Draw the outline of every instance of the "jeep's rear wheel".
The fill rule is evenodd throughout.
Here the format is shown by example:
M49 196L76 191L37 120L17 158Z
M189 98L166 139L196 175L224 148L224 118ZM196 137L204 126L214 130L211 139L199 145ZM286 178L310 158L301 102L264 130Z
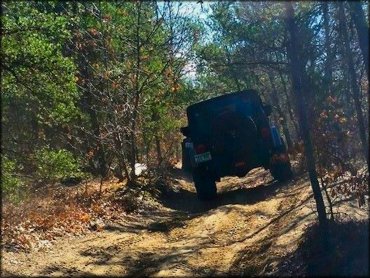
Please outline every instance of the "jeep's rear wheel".
M209 200L214 199L217 195L217 190L215 180L211 177L209 175L206 170L198 169L194 169L193 174L193 179L198 198L201 200Z
M272 158L272 160L274 160L274 156L281 157L281 155L283 159L282 161L280 157L277 162L276 159L272 164L270 159L270 172L273 177L280 182L288 181L288 180L292 179L293 175L290 162L285 143L284 142L282 137L280 137L282 144L274 149L274 154Z
M290 180L293 176L293 174L291 168L290 162L288 160L288 162L271 165L270 170L271 175L277 180L280 182L282 182Z

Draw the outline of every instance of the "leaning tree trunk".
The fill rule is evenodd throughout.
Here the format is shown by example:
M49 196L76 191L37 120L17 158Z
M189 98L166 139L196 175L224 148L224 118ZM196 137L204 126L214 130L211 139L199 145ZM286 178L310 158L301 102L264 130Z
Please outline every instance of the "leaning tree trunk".
M281 108L279 103L279 99L277 95L277 91L272 74L269 72L268 74L269 78L272 88L271 99L275 106L276 106L279 117L282 118L282 124L284 136L285 136L288 149L289 150L291 150L293 148L293 144L291 138L290 132L287 124L287 120L286 116L283 112Z
M344 10L343 3L339 3L339 22L340 34L341 34L344 46L343 53L348 68L352 94L353 100L354 100L356 115L358 123L359 132L360 138L362 145L363 153L369 167L368 144L366 136L366 131L365 122L362 110L361 103L361 94L356 74L353 57L353 54L350 48L349 36L347 28L346 20Z
M280 71L279 73L280 79L283 86L283 92L286 98L286 103L290 119L293 124L296 137L296 141L298 141L302 138L301 137L298 125L297 124L292 105L291 106L290 96L288 93L287 85L283 75Z
M331 37L330 37L329 16L329 3L325 1L322 5L323 13L323 21L325 37L325 48L326 56L325 63L324 68L325 66L324 84L325 92L326 96L327 96L331 93L332 89L333 71L332 73L333 65L333 58L334 58L332 49L331 48L330 43Z
M287 54L289 61L292 80L292 86L296 101L297 109L299 117L299 124L304 144L304 151L311 184L317 209L320 228L323 238L323 244L327 245L327 219L325 207L317 175L314 156L313 149L306 112L306 102L304 94L306 93L308 85L304 83L309 79L307 78L304 66L301 61L299 52L303 52L303 46L299 37L299 31L295 20L293 7L291 2L286 2L285 5L286 18L285 16L286 27L290 37L287 47Z
M360 47L363 58L365 63L365 67L368 75L369 77L369 28L367 22L366 24L366 20L364 12L361 6L361 2L359 1L354 1L349 3L352 20L354 21L357 32Z

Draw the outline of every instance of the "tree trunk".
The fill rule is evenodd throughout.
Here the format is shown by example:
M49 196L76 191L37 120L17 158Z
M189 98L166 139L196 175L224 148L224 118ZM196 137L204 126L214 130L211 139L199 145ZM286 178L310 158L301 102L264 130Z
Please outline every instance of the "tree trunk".
M98 161L99 166L98 167L99 174L104 178L108 175L108 169L104 147L101 140L100 124L99 122L97 113L93 106L94 106L94 100L93 87L91 84L93 76L89 69L90 65L88 64L86 60L91 50L85 47L80 51L76 51L77 54L76 61L77 66L81 80L85 80L85 82L82 86L81 109L89 115L89 119L91 124L91 128L93 132L93 136L92 141L96 151L94 155L94 159ZM78 49L75 40L70 47L75 50ZM73 9L77 9L77 6L73 5ZM84 12L86 15L87 11L85 6Z
M146 165L150 165L150 161L149 157L150 151L150 142L147 142L146 146L145 144L145 154L146 158L145 156L146 161Z
M130 138L130 154L129 156L131 172L130 173L130 183L134 183L136 176L135 172L136 154L136 128L140 96L140 83L139 85L140 80L141 58L141 42L140 38L141 10L141 3L140 1L136 3L137 7L136 38L136 62L135 79L135 83L133 103L133 114L131 123Z
M339 5L339 27L342 38L344 48L343 51L344 51L343 55L348 67L350 81L352 93L353 100L354 100L356 115L358 123L359 132L362 145L363 153L369 167L368 146L366 135L366 130L364 118L361 106L361 94L359 86L357 80L356 73L354 65L353 54L350 48L349 37L349 33L348 35L346 20L342 1Z
M293 108L290 101L290 97L288 93L287 88L286 82L281 72L279 72L279 74L283 87L283 92L286 98L287 102L286 102L291 121L292 121L294 128L296 136L296 138L300 139L301 137L298 125L297 124L296 118L293 112Z
M327 219L325 207L317 175L314 156L313 149L306 112L306 105L304 95L306 93L304 89L304 80L307 80L304 66L301 61L299 54L303 49L302 40L300 40L298 27L295 21L294 10L291 2L286 2L285 5L286 19L285 17L287 31L291 35L287 47L287 54L289 61L292 80L292 85L296 100L297 109L299 116L299 124L304 144L304 152L308 171L318 214L319 223L322 234L323 244L327 245Z
M332 66L333 58L332 51L330 46L330 42L331 38L330 38L329 17L329 6L328 2L324 2L322 7L323 11L323 15L324 23L323 21L325 36L325 50L326 54L325 67L324 86L326 95L328 95L331 93L332 81L332 74L333 76L332 70L333 64Z
M162 163L163 158L162 157L162 153L161 148L160 139L158 135L158 134L157 130L155 136L156 149L157 155L157 159L158 167L160 167Z
M119 173L117 173L117 177L119 178L119 181L123 181L124 178L122 174L123 170L125 173L125 175L129 182L130 177L127 165L125 161L124 150L125 148L121 138L122 138L121 134L117 132L116 133L113 138L114 138L114 142L116 151L116 153L118 160L118 169L117 169Z
M271 72L268 72L268 74L272 89L271 98L272 101L276 107L280 118L282 118L282 122L283 132L286 139L288 149L291 150L293 146L289 129L287 125L287 120L285 114L282 110L280 106L276 88Z
M357 32L360 47L363 57L367 74L368 74L369 77L369 28L366 22L366 20L364 12L361 6L362 2L358 1L354 1L352 2L348 2L350 9L352 20L354 21Z
M107 176L108 172L107 164L103 145L101 141L101 136L99 123L97 114L93 107L93 96L91 91L92 89L90 85L90 88L83 88L83 103L82 105L84 110L86 110L89 116L92 130L93 130L94 139L96 146L96 152L94 156L98 161L99 167L99 174L104 178ZM86 69L81 69L80 72L82 77L89 81L89 76Z

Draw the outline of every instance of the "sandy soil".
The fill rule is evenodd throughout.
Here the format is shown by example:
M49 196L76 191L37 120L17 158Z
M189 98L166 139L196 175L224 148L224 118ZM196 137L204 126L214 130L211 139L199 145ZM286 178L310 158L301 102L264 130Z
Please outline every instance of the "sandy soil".
M130 215L129 217L105 224L104 230L76 238L60 238L51 248L25 253L2 252L3 275L52 276L89 276L93 275L126 276L192 276L237 275L267 275L276 272L276 267L286 255L294 251L306 227L316 219L315 207L310 186L306 176L284 183L274 182L268 172L260 168L252 171L244 178L226 178L217 184L219 194L216 200L206 203L198 201L190 178L182 175L180 169L175 174L174 191L168 193L154 210ZM367 211L348 206L342 209L359 218L368 218Z

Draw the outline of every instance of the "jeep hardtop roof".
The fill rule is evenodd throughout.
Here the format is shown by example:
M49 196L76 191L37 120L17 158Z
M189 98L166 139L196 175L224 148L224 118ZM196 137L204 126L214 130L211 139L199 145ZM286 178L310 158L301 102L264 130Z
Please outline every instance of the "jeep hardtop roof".
M257 91L252 89L248 89L250 90L246 90L229 93L216 97L199 102L189 106L187 109L187 114L189 115L193 113L191 112L202 110L206 107L213 104L214 103L220 103L223 99L239 97L240 96L248 96L249 99L253 101L253 100L259 103L262 103L261 99L259 96Z

